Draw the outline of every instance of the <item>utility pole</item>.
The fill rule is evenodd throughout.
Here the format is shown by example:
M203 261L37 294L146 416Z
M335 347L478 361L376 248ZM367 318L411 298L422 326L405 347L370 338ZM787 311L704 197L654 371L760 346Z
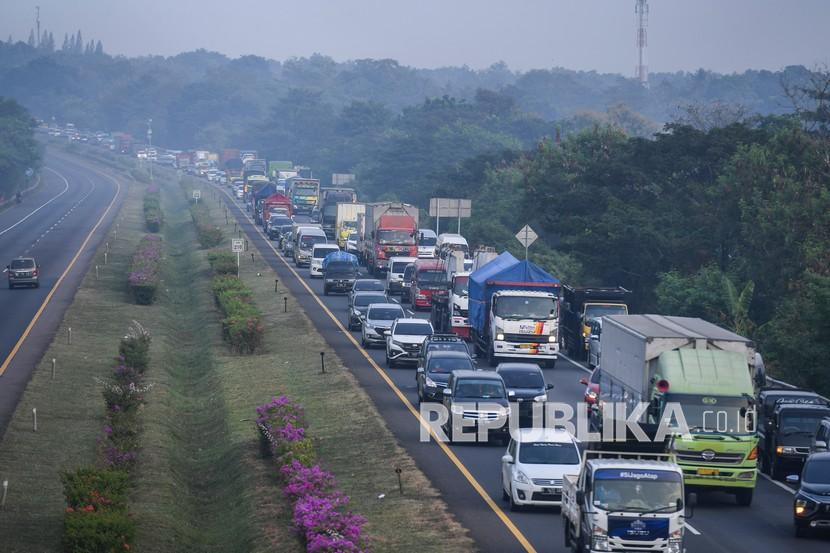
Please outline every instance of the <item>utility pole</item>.
M648 0L636 0L635 9L636 35L636 44L638 52L638 64L636 70L636 78L644 88L649 88L648 77L648 68L646 62L647 34L648 19L649 9Z
M152 129L151 125L153 120L150 118L147 123L148 127L147 134L148 145L147 152L147 156L149 164L150 181L153 182L153 161L150 155L150 151L152 148Z
M37 32L36 41L36 45L39 49L41 46L41 42L40 21L39 17L40 7L36 5L36 24Z

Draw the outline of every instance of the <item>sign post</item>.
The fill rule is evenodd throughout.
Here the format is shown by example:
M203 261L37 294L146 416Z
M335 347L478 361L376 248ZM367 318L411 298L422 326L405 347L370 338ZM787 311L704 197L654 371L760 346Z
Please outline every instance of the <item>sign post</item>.
M239 238L232 238L232 252L237 253L237 278L239 275L240 259L240 255L244 248L244 243L243 239Z
M528 258L528 250L529 246L537 240L538 236L529 225L525 225L515 236L520 243L525 247L525 260L529 259Z
M195 201L196 204L198 204L198 201L201 197L201 191L197 189L192 190L192 197Z
M431 198L429 206L429 215L436 218L436 234L439 234L440 217L452 218L451 217L457 218L457 231L460 235L461 223L461 219L471 217L471 200L467 199L441 198Z

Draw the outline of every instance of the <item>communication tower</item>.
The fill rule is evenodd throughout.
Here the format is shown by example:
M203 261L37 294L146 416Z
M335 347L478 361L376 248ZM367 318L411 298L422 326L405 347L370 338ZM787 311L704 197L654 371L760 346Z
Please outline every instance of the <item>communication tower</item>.
M646 62L647 32L649 8L647 0L636 0L635 9L636 33L636 42L638 53L638 64L636 68L636 77L642 86L648 89L648 68Z

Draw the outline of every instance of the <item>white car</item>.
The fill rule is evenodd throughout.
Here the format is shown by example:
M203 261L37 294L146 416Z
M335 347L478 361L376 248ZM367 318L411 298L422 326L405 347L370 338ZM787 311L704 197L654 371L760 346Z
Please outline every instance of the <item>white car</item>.
M511 438L506 453L501 460L501 476L504 500L509 501L511 511L520 510L522 506L561 506L563 476L567 474L578 474L581 455L576 438L564 429L536 428L520 428L516 436Z
M432 325L429 321L417 318L400 318L394 322L386 338L386 365L391 368L404 361L417 362L420 356L422 345L427 336L431 336L434 332Z
M310 277L313 278L317 277L322 278L323 274L322 263L325 257L331 253L340 251L340 248L335 244L315 244L312 249L312 253L310 263Z

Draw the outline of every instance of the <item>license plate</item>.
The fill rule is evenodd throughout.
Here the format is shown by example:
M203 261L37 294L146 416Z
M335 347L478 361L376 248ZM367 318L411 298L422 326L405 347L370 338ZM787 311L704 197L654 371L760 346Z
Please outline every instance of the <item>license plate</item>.
M697 474L701 476L715 476L719 475L719 471L718 469L708 468L700 468L697 470Z
M537 347L537 345L535 344L520 344L519 347L521 349L533 349Z

